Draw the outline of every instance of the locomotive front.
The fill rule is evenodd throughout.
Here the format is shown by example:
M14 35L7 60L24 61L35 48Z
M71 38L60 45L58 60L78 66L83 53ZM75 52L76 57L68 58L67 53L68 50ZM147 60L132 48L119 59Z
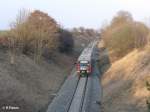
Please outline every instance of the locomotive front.
M78 72L79 76L86 76L90 74L92 69L91 66L91 62L88 60L81 60L80 62L79 60L76 66L77 68L77 74Z

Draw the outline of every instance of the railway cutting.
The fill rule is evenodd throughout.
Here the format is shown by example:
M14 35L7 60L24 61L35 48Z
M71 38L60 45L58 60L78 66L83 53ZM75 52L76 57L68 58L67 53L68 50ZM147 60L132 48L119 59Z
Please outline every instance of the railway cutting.
M76 66L73 70L72 73L65 82L63 86L61 88L57 95L52 102L48 107L47 112L91 112L99 112L100 110L100 106L95 103L92 102L96 102L98 98L100 100L100 86L98 76L96 74L98 73L95 73L96 69L94 61L92 56L93 56L97 42L98 41L93 41L85 48L79 57L77 61ZM96 109L94 109L94 111L91 110L92 107L96 107ZM98 89L93 89L96 87ZM98 80L94 80L97 79L98 79ZM95 92L94 94L92 93Z

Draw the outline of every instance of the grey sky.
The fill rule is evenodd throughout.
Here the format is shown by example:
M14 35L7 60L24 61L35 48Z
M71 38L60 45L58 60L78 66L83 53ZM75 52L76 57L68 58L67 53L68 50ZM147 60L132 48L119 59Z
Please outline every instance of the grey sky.
M0 5L0 29L5 29L9 28L9 24L13 21L14 21L19 10L23 8L32 10L37 9L46 12L51 16L56 19L56 21L66 28L69 28L82 26L92 28L100 28L102 24L106 21L110 21L113 16L120 10L124 10L128 11L133 15L134 19L141 21L145 21L148 22L148 18L150 17L150 12L149 14L150 8L150 0L1 0Z

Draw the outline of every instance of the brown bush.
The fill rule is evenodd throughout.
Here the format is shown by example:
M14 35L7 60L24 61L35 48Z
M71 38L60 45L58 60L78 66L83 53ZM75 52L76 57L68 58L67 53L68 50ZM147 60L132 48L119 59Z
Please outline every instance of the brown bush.
M118 15L113 18L111 24L106 27L105 28L100 31L102 31L101 34L103 39L104 39L106 47L111 51L109 52L113 52L113 58L114 56L118 58L119 58L124 56L131 51L136 48L142 48L146 45L147 41L147 37L149 29L143 23L139 22L135 22L132 18L131 14L127 12L122 11L118 13Z
M148 27L144 24L140 22L135 22L135 29L134 27L136 36L135 39L136 37L135 42L135 48L143 48L148 42L148 35L149 31Z

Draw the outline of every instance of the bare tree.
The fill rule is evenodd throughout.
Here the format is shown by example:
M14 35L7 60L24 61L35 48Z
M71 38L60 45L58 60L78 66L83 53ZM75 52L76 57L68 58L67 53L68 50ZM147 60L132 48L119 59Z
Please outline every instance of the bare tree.
M36 43L34 44L35 52L34 50L35 54L35 56L38 58L35 60L39 60L43 52L42 52L44 48L48 48L49 50L50 51L55 50L58 46L58 33L59 27L54 19L48 16L49 15L38 10L37 10L32 13L31 14L28 19L28 21L30 24L32 28L32 29L36 30L32 33L32 35L34 39L33 43Z
M33 11L35 12L30 13L25 10L21 10L16 20L12 25L10 33L11 33L10 43L11 49L15 49L16 50L11 50L12 53L10 54L15 54L16 51L19 52L26 54L31 53L35 54L34 55L34 59L38 62L40 59L42 55L45 48L48 48L50 52L51 52L57 48L58 44L58 33L59 27L55 20L49 16L45 13L38 10Z
M10 63L13 64L15 63L15 57L16 53L19 53L17 52L22 51L23 47L23 43L26 41L24 41L27 36L27 31L28 33L27 28L28 30L27 25L24 24L26 21L28 17L29 13L27 10L23 9L19 11L19 14L18 14L15 22L11 23L10 28L11 26L11 29L8 33L9 40L10 56Z

